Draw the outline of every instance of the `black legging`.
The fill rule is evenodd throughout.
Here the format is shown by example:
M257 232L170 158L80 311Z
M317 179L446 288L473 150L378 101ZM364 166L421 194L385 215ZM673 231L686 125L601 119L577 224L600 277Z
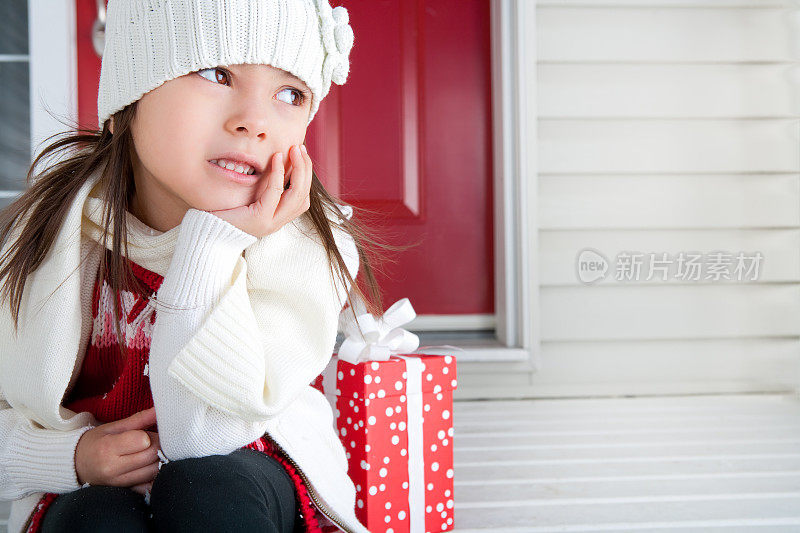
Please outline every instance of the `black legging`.
M252 531L290 533L300 530L301 520L297 519L296 492L291 478L280 463L264 453L243 447L227 455L217 455L173 461L163 464L153 483L149 507L141 495L127 488L104 486L90 486L60 495L53 501L44 516L41 529L43 533L62 532L111 532L115 533L142 532L193 532L204 531L227 532L247 532Z

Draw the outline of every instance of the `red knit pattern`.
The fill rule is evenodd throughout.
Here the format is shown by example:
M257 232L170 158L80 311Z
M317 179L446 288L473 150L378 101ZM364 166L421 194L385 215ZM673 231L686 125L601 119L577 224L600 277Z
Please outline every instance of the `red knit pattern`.
M133 329L133 334L128 341L129 361L120 361L115 327L111 291L107 283L96 280L93 293L92 310L94 319L91 338L79 375L74 386L62 402L63 406L76 412L90 411L101 424L125 418L153 406L147 370L152 325L155 320L155 309L147 306L149 297L158 290L163 280L162 276L129 261L136 277L144 282L150 290L149 294L135 294L124 291L118 298L123 315L130 306L129 314L120 322L124 335L128 335L125 328ZM302 478L277 447L266 435L243 447L261 451L281 463L293 480L299 502L297 510L304 523L306 532L322 533L339 528L320 528L320 521L330 523L314 506ZM59 494L46 492L33 511L27 533L38 533L44 516L49 506ZM107 250L107 259L111 252ZM146 313L139 317L146 308Z

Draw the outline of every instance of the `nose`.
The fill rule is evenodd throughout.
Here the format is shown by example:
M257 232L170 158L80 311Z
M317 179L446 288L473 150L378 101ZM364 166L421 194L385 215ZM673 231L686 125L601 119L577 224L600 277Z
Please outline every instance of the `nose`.
M236 108L228 119L226 125L227 129L233 133L262 139L266 137L269 120L268 115L268 106L264 96L250 95L252 96L243 95L236 104Z

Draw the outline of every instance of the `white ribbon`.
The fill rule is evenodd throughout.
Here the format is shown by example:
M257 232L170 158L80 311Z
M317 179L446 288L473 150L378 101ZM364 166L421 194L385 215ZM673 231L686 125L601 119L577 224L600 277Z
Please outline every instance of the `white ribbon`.
M397 356L405 360L407 376L406 380L408 452L409 506L410 532L425 532L425 466L422 429L422 392L421 388L422 362L420 358L413 357Z
M357 314L356 323L350 322L345 325L345 338L338 350L338 358L353 364L368 361L387 361L392 354L405 353L411 353L419 347L419 337L400 326L409 322L415 318L416 314L408 298L404 298L394 303L378 320L370 313Z

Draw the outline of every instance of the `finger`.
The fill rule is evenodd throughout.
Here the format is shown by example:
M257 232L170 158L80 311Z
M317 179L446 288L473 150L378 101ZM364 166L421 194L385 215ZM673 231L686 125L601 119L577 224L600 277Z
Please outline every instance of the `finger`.
M155 409L154 407L141 411L140 411L126 418L125 418L102 425L110 433L119 433L130 430L148 428L156 423L156 416Z
M156 462L128 472L122 473L115 477L112 481L117 485L127 487L152 482L155 478L159 470L157 461Z
M160 441L157 434L150 434L151 444L149 447L143 450L120 456L118 460L120 467L123 471L131 471L155 462L159 461L158 452L160 449Z
M304 188L305 194L305 198L308 198L310 195L310 190L313 183L313 163L310 156L307 151L305 145L302 145L304 159L306 163L307 172L306 173L306 183Z
M273 214L277 205L280 201L284 190L283 186L285 177L285 167L282 161L283 154L279 152L273 155L273 164L264 188L257 202L261 202L261 206L265 213L269 214Z
M292 183L290 188L282 195L281 200L275 212L274 219L290 221L294 219L298 213L303 212L302 206L305 201L305 196L303 189L307 186L306 182L308 178L306 176L308 167L301 151L297 146L293 146L290 150L290 155L292 159L293 170Z
M112 449L121 456L136 453L148 449L152 445L150 436L147 431L139 430L131 430L120 433L105 436L112 440Z

